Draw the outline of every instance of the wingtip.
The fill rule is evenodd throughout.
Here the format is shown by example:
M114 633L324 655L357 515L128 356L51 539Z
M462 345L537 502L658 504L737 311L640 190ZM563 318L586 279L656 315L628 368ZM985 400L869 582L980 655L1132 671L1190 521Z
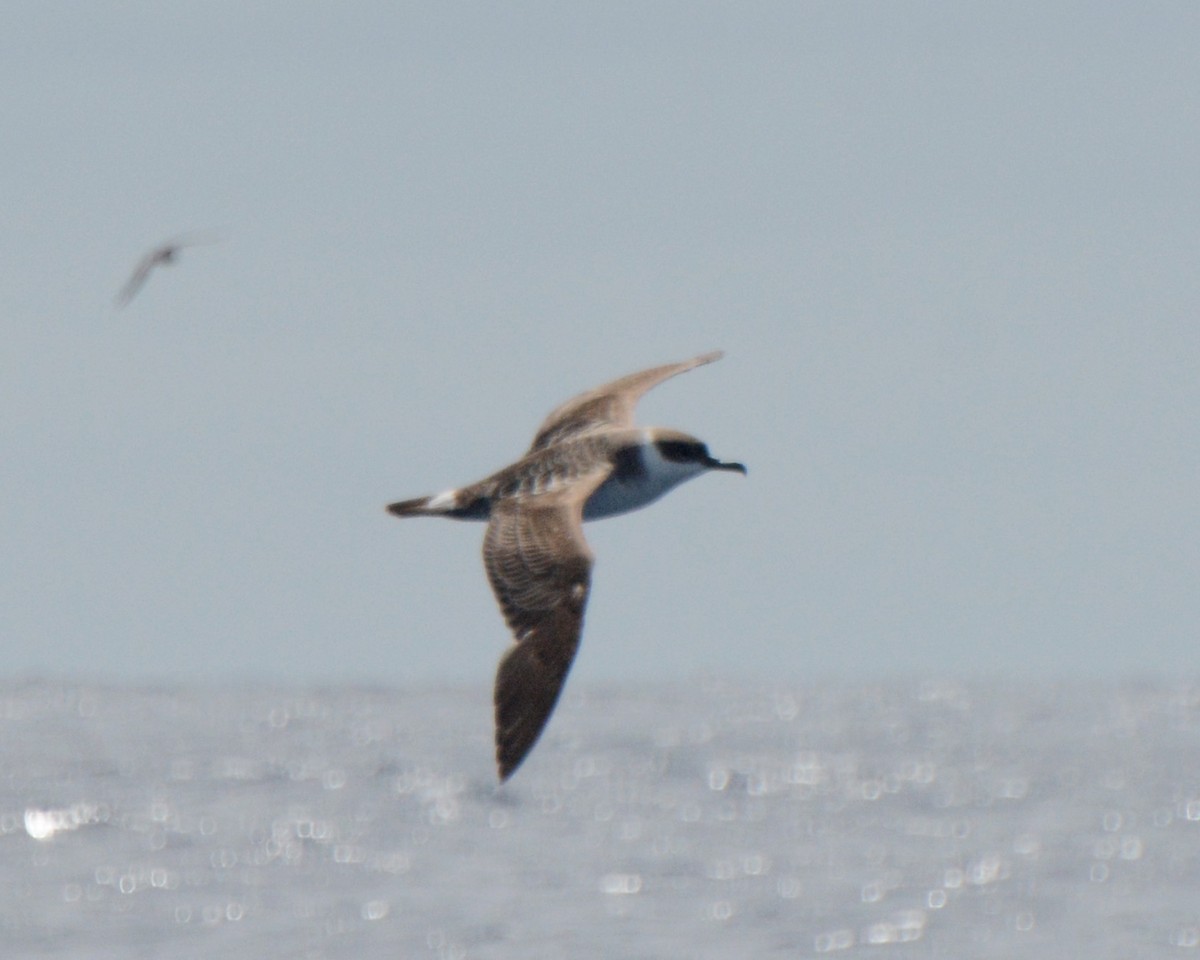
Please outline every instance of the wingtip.
M521 765L532 749L532 745L522 753L516 755L508 744L501 743L498 738L496 746L496 763L498 780L501 785L507 783Z

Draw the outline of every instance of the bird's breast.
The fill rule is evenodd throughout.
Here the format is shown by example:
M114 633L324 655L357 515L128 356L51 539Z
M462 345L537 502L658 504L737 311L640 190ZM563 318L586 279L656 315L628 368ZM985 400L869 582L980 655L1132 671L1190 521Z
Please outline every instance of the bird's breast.
M621 481L611 476L595 490L584 504L583 513L584 520L592 520L617 515L643 507L659 497L670 488L660 487L641 481Z
M612 472L584 504L583 520L592 520L617 515L641 508L656 500L678 484L695 475L697 471L689 466L670 463L659 457L653 447L642 446L622 449L614 456Z

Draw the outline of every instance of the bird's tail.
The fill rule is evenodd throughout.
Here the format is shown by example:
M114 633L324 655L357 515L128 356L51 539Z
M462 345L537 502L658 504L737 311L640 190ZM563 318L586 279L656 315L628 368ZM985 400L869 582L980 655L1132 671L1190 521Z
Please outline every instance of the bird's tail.
M449 498L444 498L442 504L434 505L439 496L427 496L393 503L387 506L387 511L399 517L418 516L434 516L443 514L453 509L456 504Z
M444 516L457 519L480 520L487 519L490 513L490 504L483 498L464 496L459 490L451 490L434 495L397 502L388 505L387 511L398 517L423 516Z

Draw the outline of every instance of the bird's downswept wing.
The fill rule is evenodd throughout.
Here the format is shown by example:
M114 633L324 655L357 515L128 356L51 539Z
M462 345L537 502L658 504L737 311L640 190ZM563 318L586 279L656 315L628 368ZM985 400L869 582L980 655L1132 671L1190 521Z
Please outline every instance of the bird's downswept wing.
M682 362L655 367L623 377L572 398L551 412L538 430L529 452L559 443L563 440L599 427L612 426L628 427L633 425L634 410L639 399L652 388L670 378L699 366L716 361L723 356L723 351L713 351Z
M143 257L139 262L125 284L114 299L114 304L119 307L127 305L139 291L144 284L150 272L160 259L159 251L155 250Z
M589 591L593 557L582 532L582 505L609 474L608 464L566 487L532 496L505 498L494 504L484 542L484 558L487 576L516 642L500 660L495 685L496 758L501 781L507 780L534 746L552 713L577 650Z

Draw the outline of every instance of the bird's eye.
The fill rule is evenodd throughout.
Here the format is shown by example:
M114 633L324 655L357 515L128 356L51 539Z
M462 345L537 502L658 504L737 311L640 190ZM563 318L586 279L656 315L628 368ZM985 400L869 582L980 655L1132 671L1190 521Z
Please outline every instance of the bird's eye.
M687 463L702 461L707 457L707 451L703 443L680 441L664 441L659 445L663 458L674 462Z

